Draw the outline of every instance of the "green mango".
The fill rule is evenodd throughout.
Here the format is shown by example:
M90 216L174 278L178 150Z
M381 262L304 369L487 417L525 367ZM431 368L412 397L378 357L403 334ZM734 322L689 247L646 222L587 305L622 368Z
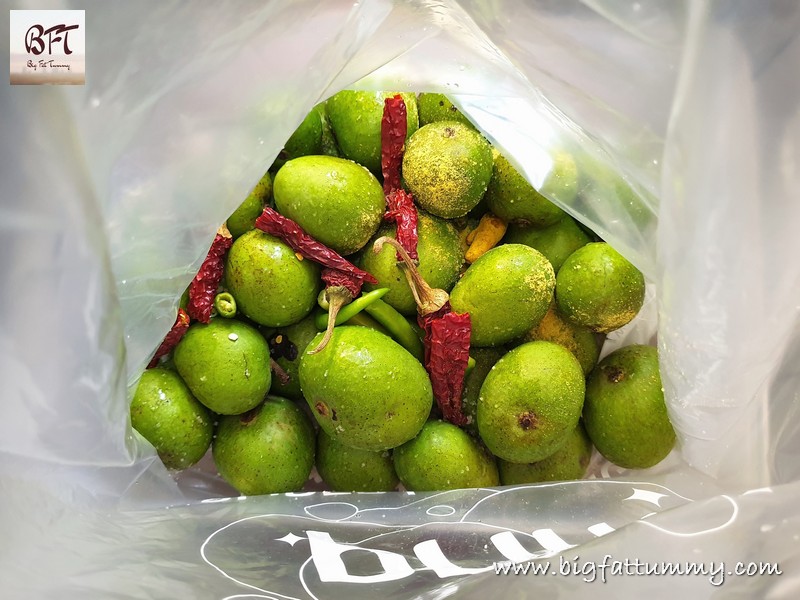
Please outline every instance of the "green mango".
M468 127L477 131L477 129L471 122L444 94L436 93L420 93L417 97L417 102L420 126L439 121L456 121Z
M456 282L464 261L464 253L461 247L457 229L450 223L419 210L418 215L418 240L419 272L431 287L449 291ZM395 249L388 244L384 246L380 253L374 254L371 242L362 250L359 260L361 267L377 278L378 284L366 284L366 290L388 287L389 291L382 299L404 315L416 315L416 303L405 276L397 262ZM372 240L384 236L396 237L396 227L392 225L384 225Z
M171 469L184 469L199 461L205 454L212 440L213 428L213 419L207 408L197 401L178 374L168 369L157 367L145 371L142 375L133 397L130 409L132 427L153 445L165 466Z
M221 417L212 448L215 464L221 476L242 494L250 495L267 494L299 491L307 481L314 463L315 449L315 433L310 421L303 411L290 400L270 395L263 404L242 415Z
M486 377L498 360L507 352L507 348L501 346L484 348L470 347L470 355L475 361L475 365L468 373L465 378L462 399L463 410L468 422L465 429L474 435L478 435L476 415L477 415L477 405L481 387Z
M565 214L563 210L549 200L542 194L547 193L557 198L566 204L570 204L575 198L578 192L578 171L574 160L570 154L561 151L555 155L551 173L538 192L503 155L495 151L492 177L486 192L486 202L488 207L494 214L507 222L513 222L523 225L539 227L547 227L559 221Z
M234 319L214 318L209 324L193 323L174 350L174 363L177 370L194 396L203 404L214 412L225 415L241 414L253 408L263 400L271 384L270 356L267 343L256 329Z
M510 462L529 463L541 460L553 454L563 446L578 423L583 405L585 388L584 374L576 358L565 347L549 342L538 341L526 343L511 350L498 361L487 376L481 388L477 410L477 420L479 435L491 452L497 457Z
M322 139L323 129L322 116L318 108L314 107L306 116L287 141L270 168L273 172L278 170L288 161L303 156L320 154L322 150Z
M506 234L503 239L503 243L520 243L531 247L542 253L551 263L556 274L565 261L573 252L592 241L585 231L580 227L572 217L566 215L554 224L544 228L527 227L514 224L510 224Z
M555 278L552 266L542 254L530 247L519 244L507 244L491 249L473 263L454 287L450 295L451 306L455 313L470 313L472 326L471 343L476 346L494 346L503 344L521 336L541 321L548 309L555 283Z
M287 162L275 176L273 190L276 207L280 213L298 223L305 232L342 255L348 255L362 248L376 232L382 221L385 210L385 199L381 184L368 170L352 161L329 156L305 156Z
M306 350L317 347L323 336L322 332L316 336L302 355L299 372L301 389L314 417L325 432L340 443L355 448L377 451L393 448L414 437L422 427L430 412L433 400L431 384L425 369L411 354L391 338L370 328L355 326L339 326L334 328L332 338L324 350L316 354L308 354Z
M578 360L585 375L588 375L597 363L601 348L597 335L588 328L576 325L560 316L554 302L551 302L547 312L540 322L523 337L523 341L535 341L539 340L557 343L570 350Z
M658 363L658 351L654 346L633 345L618 349L604 358L594 369L587 380L586 398L583 410L584 422L589 436L601 454L610 461L624 468L641 469L652 467L665 458L673 448L676 438L666 407Z
M488 142L476 131L456 121L440 121L423 126L408 139L402 163L402 171L405 182L418 204L433 215L450 219L464 216L479 203L485 192L492 176L492 149Z
M324 430L318 432L316 461L317 471L324 481L333 491L352 492L367 492L390 491L396 488L399 481L395 471L390 451L370 451L353 448L340 443L326 434Z
M395 470L406 489L413 491L429 491L498 486L500 481L495 459L480 443L463 430L453 424L439 420L432 420L427 422L417 436L394 450L393 455Z
M503 485L513 485L551 481L565 481L583 479L591 459L593 445L580 421L578 425L569 435L566 442L560 449L550 456L539 461L525 464L513 463L498 459L500 478Z
M326 112L340 149L343 156L364 166L376 175L381 175L381 125L384 109L384 100L394 96L400 92L343 90L328 99L326 103ZM418 129L418 117L416 99L414 93L400 93L406 105L407 121L407 139Z
M264 207L272 193L272 177L267 171L238 208L228 217L226 224L233 238L236 239L248 231L254 229L256 220L262 213Z
M569 256L560 269L556 281L556 300L559 313L573 323L599 333L607 333L626 325L637 315L643 304L645 295L645 279L640 271L605 242L586 244Z
M311 312L321 288L320 269L313 261L299 258L292 248L277 238L256 229L246 233L235 241L227 255L225 269L225 281L227 287L236 300L237 310L255 322L270 327L286 326L298 322Z

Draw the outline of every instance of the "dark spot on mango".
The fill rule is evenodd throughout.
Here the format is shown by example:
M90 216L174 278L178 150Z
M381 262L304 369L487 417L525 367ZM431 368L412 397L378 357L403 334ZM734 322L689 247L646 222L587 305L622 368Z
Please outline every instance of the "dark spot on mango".
M257 407L251 410L244 413L240 416L240 422L243 424L247 424L254 420L259 413L260 407Z
M318 401L315 405L315 409L321 416L326 417L328 414L328 409L327 405L320 401Z
M532 411L528 411L518 416L518 422L521 428L524 430L536 429L538 425L538 418L536 414Z
M609 382L614 383L618 383L624 379L625 375L624 371L618 367L610 365L603 367L603 371L607 378Z

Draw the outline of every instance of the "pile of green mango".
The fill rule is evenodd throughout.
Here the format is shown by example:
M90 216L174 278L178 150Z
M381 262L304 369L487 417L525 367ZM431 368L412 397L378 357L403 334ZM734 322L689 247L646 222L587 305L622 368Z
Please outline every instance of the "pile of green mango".
M537 191L443 94L402 94L407 110L407 135L402 165L403 183L418 205L418 273L433 287L448 291L453 312L471 314L471 369L464 380L463 407L468 423L462 428L442 420L434 401L430 378L423 365L415 299L392 246L373 252L376 238L396 235L395 225L384 221L385 202L381 179L381 121L385 99L396 93L345 90L313 108L226 224L234 240L226 258L221 300L210 324L193 323L171 355L143 374L131 402L131 425L154 446L169 469L185 469L210 452L220 476L244 495L302 490L314 467L330 489L339 491L426 490L439 490L583 478L595 450L623 468L642 469L658 464L672 450L676 438L666 410L655 347L629 345L599 360L604 335L629 323L643 306L645 287L643 275L613 248L539 192L570 202L587 187L586 176L570 152L556 152L550 176ZM253 225L265 206L273 207L317 239L373 275L379 282L363 291L381 290L382 313L361 313L336 326L324 351L309 353L319 344L325 319L320 266ZM469 235L486 212L508 225L502 240L470 264L464 259Z

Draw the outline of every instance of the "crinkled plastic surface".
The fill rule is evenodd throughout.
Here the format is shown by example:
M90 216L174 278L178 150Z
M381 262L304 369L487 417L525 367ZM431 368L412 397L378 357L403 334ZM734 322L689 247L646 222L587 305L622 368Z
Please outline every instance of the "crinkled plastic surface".
M698 597L795 597L800 587L800 526L795 508L800 492L800 239L795 232L800 222L800 7L791 2L702 1L678 2L451 0L285 1L186 6L181 3L80 3L86 11L87 81L84 87L0 86L2 152L0 366L4 418L0 419L0 483L5 551L0 581L7 597L267 598L503 596L618 598L627 593ZM216 477L198 468L174 481L129 423L127 393L173 320L179 296L197 270L219 224L237 206L311 107L341 88L444 90L536 186L545 181L556 152L568 149L588 176L574 201L544 192L631 259L648 276L648 304L638 320L612 336L607 346L658 340L667 403L680 446L666 462L646 472L610 473L598 464L594 479L574 483L427 494L322 494L232 498ZM711 574L680 577L609 576L605 585L582 576L494 575L496 561L602 562L605 555L647 561L695 561L732 568L736 561L779 562L783 575L725 576L723 586Z

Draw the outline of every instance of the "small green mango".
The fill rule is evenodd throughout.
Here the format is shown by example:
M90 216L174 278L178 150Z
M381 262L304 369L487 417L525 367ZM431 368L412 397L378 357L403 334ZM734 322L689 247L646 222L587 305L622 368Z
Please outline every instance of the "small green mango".
M562 152L555 155L552 171L540 189L541 193L532 186L503 155L495 150L493 173L486 192L486 201L489 208L495 215L508 222L514 222L524 225L539 227L546 227L555 223L565 215L564 211L541 194L546 193L568 204L575 200L578 189L578 174L575 162L570 154Z
M212 451L216 467L222 477L242 494L251 495L278 493L299 491L307 481L314 463L315 445L315 433L310 421L303 411L290 400L269 395L264 403L245 414L221 418L213 444Z
M306 116L287 141L270 168L273 172L279 170L287 161L302 156L319 154L322 150L322 141L323 127L321 111L315 106Z
M472 123L444 94L436 93L420 93L417 98L420 126L439 121L456 121L477 131L476 127Z
M503 243L520 243L531 247L542 253L551 263L556 274L565 261L574 251L591 242L591 239L572 217L566 215L554 224L544 228L527 227L511 224L503 239Z
M482 385L477 407L477 420L480 437L495 456L510 462L529 463L541 460L551 455L563 446L578 423L583 405L585 386L584 374L577 360L568 350L557 344L543 341L525 343L510 351L495 364Z
M502 460L498 461L501 483L505 485L513 485L551 481L565 481L583 479L591 459L593 445L580 421L578 425L568 436L566 443L560 449L550 456L539 461L527 464L513 463Z
M450 296L451 307L455 313L470 313L472 326L471 343L476 346L494 346L503 344L521 336L541 321L547 311L555 284L555 276L550 262L539 252L527 246L516 244L508 244L493 248L473 263L454 287Z
M326 103L326 112L343 156L362 165L377 175L381 175L381 123L383 115L385 99L395 96L398 92L378 91L380 92L343 90L328 99ZM416 98L413 93L400 93L406 105L407 123L407 139L418 129L418 116Z
M378 451L393 448L414 437L422 427L430 412L433 400L431 384L425 369L410 353L392 339L370 328L355 326L337 326L325 350L315 354L308 354L307 350L316 347L323 337L322 333L313 339L302 356L299 373L302 392L314 416L322 429L338 442L359 449Z
M673 448L676 437L666 408L658 361L658 352L655 347L643 345L633 345L618 349L600 361L587 380L586 397L583 413L587 432L600 453L611 462L625 468L642 469L654 466L666 457Z
M468 488L489 487L499 485L500 480L495 459L481 444L459 427L441 420L432 420L427 422L417 436L394 450L393 457L396 471L403 485L410 491L429 491Z
M194 464L202 458L208 449L212 439L213 429L213 420L207 408L197 401L178 374L168 369L157 367L145 371L138 384L130 407L131 425L135 429L154 446L165 466L171 469L184 469Z
M333 491L352 492L367 492L390 491L396 488L399 481L395 471L391 455L388 450L375 452L353 448L340 443L326 434L324 430L320 430L317 437L317 447L316 462L317 472Z
M268 200L272 193L272 177L267 171L238 208L228 217L226 224L233 238L236 239L248 231L254 228L256 219L262 214L264 206Z
M265 396L271 384L270 356L267 343L256 329L234 319L214 318L209 324L193 323L174 350L174 362L176 369L196 398L214 412L227 415L244 413L259 404Z
M227 255L225 270L225 280L230 293L236 298L237 310L255 322L270 327L286 326L302 320L316 304L317 296L321 287L320 272L318 265L311 261L298 258L294 250L282 241L259 230L251 230L235 241Z
M280 213L296 222L312 237L343 255L348 255L362 248L376 232L382 221L385 210L385 200L381 184L368 170L353 161L329 156L305 156L287 162L275 176L273 191L276 207Z
M492 176L492 150L487 140L474 130L456 121L440 121L423 126L408 139L402 165L403 178L418 204L433 215L450 219L464 216L479 203L485 192Z
M569 256L560 269L556 281L556 300L559 313L573 323L599 333L607 333L626 325L637 315L643 304L645 295L645 281L642 273L606 242L586 244Z

